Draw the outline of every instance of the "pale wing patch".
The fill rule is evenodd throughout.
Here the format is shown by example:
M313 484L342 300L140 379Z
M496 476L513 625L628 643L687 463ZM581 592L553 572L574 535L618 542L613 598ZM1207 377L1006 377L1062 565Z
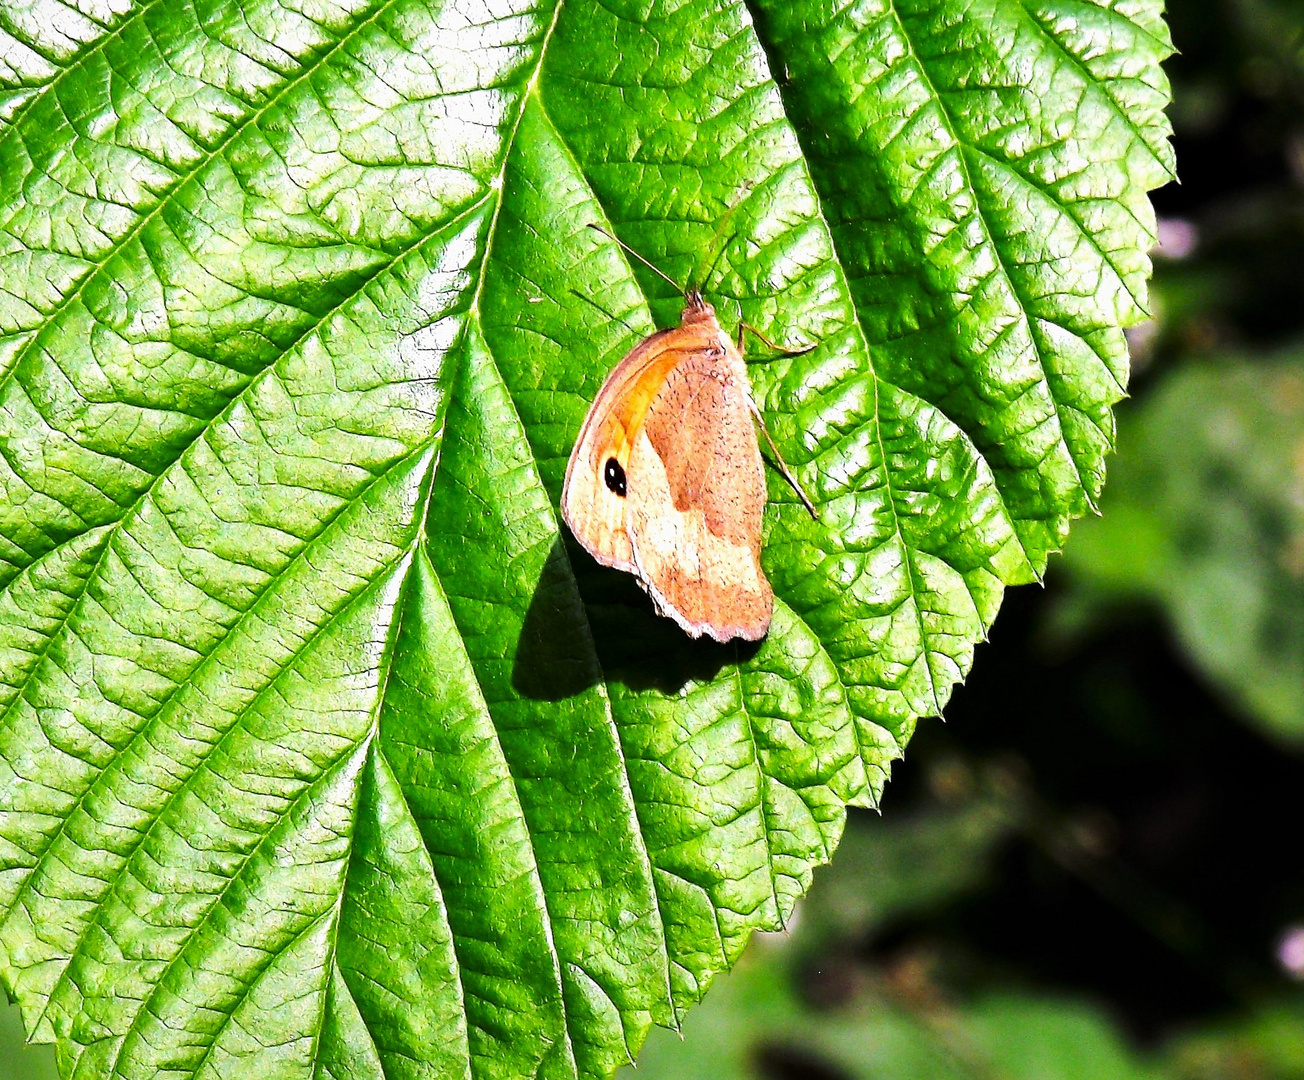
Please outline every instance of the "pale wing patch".
M604 463L595 461L595 439L602 427L595 423L588 428L572 453L563 490L562 509L564 519L578 541L599 563L631 573L636 572L631 543L625 527L626 500L608 489L599 471Z
M722 642L735 637L758 641L768 630L772 607L772 593L752 550L711 533L700 506L681 511L675 510L665 469L644 432L639 434L632 453L630 479L648 494L631 512L630 521L636 574L662 614L669 616L694 638L706 634Z

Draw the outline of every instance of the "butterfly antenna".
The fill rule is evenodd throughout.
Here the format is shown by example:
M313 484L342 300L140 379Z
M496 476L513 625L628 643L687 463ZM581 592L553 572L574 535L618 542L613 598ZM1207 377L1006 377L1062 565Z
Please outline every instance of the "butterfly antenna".
M632 326L626 319L607 310L590 297L576 289L572 288L570 292L595 308L610 320L622 323L631 333L637 337L645 336L645 332L641 332Z
M589 222L588 227L601 233L615 242L630 255L646 266L676 289L676 291L682 294L687 292L676 281L623 241L599 224Z
M729 245L737 234L735 233L730 235L729 240L724 243L719 249L706 274L698 291L705 291L710 280L718 266L723 256ZM719 239L718 233L713 244Z

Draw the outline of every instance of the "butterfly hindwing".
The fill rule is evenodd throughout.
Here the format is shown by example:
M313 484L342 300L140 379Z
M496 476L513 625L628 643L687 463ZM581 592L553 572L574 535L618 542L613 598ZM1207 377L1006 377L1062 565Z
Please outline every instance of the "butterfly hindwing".
M640 496L628 501L626 524L638 576L660 609L694 638L706 633L722 642L737 637L756 641L768 631L773 596L760 564L761 529L766 497L764 470L749 406L750 389L743 360L721 334L717 340L674 367L652 402L634 444L628 472L628 488Z

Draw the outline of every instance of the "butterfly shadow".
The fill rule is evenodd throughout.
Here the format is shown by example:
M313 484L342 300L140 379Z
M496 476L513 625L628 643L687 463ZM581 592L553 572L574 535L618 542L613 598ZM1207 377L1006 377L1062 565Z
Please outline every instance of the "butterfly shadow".
M536 584L519 636L513 666L512 687L525 698L560 702L601 682L618 683L632 689L677 694L691 683L713 680L725 668L753 657L760 644L741 641L721 644L708 639L691 640L673 621L658 615L650 599L631 575L601 566L570 538L556 537Z

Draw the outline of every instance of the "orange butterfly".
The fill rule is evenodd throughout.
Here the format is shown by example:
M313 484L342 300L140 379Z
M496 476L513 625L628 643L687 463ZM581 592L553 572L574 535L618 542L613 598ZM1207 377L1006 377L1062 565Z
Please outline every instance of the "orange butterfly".
M560 508L576 540L600 563L634 574L660 613L673 619L692 637L760 639L768 632L774 597L760 564L761 529L767 490L754 421L760 423L781 470L815 518L818 514L778 453L755 404L741 350L744 329L770 344L760 333L743 323L736 346L721 329L712 306L690 287L679 326L657 332L636 346L610 373L590 409L569 460ZM635 258L652 265L622 243Z

